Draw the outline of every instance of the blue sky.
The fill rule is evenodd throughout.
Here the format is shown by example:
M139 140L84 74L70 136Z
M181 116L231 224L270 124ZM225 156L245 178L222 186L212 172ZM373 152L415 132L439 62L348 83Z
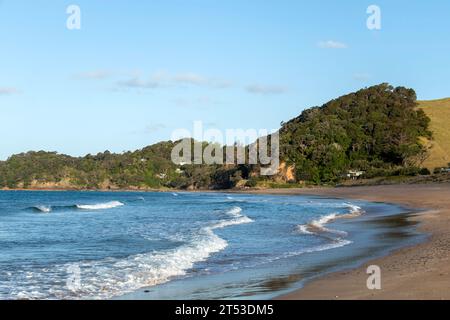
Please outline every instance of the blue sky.
M179 128L191 129L193 121L200 120L208 127L221 129L234 128L277 129L281 121L295 117L305 108L321 104L340 95L371 85L383 82L415 88L420 99L450 97L450 1L372 0L323 1L221 0L110 1L92 0L55 1L41 0L0 0L0 159L5 159L11 154L31 150L44 150L79 155L107 150L118 152L137 149L161 140L169 140L173 130ZM382 30L370 30L366 28L367 6L375 3L382 9ZM81 30L68 30L66 8L73 3L81 8Z

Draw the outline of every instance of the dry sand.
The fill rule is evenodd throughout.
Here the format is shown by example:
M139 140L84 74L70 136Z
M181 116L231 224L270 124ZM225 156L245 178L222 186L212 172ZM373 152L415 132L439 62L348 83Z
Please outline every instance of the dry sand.
M254 191L256 193L320 195L382 202L398 203L408 207L425 209L425 211L411 219L416 219L420 222L419 231L431 234L426 242L411 247L400 249L385 257L371 261L360 268L330 274L306 284L304 288L283 296L278 299L390 299L450 299L450 184L424 184L422 185L396 185L338 188L298 189L282 189ZM368 276L366 272L367 266L376 264L381 268L381 274L382 290L368 290L366 284Z

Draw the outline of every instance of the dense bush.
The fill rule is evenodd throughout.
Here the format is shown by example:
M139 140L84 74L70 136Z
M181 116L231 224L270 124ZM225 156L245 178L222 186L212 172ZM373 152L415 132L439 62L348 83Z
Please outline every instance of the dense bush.
M386 84L381 84L335 99L321 106L305 110L300 116L282 125L280 132L282 157L287 161L296 166L297 179L324 182L338 180L348 169L354 169L368 171L366 176L386 175L391 168L415 166L414 159L425 151L419 141L420 136L430 137L431 133L428 129L429 119L422 110L417 109L416 96L414 90L401 87L395 88ZM414 169L406 169L405 173L409 175Z
M425 151L419 141L419 137L431 137L428 129L429 119L422 110L417 109L415 90L399 87L395 88L387 84L382 84L340 97L321 106L308 109L287 123L283 123L280 132L280 144L281 160L295 167L295 182L304 182L318 184L338 181L351 169L365 171L365 178L381 176L429 174L416 162ZM256 186L257 179L271 183L270 177L259 177L260 165L185 165L180 167L171 162L171 153L175 142L162 142L137 151L120 154L114 154L107 151L94 155L76 158L51 152L30 152L12 156L6 161L0 161L0 187L16 188L21 187L25 188L44 183L68 183L71 187L91 189L110 187L117 188L137 187L195 189L203 188L218 189L233 188L243 180L247 180L246 186ZM191 140L192 145L199 143L204 149L208 144Z
M430 175L431 173L429 169L425 168L421 168L419 172L420 175Z

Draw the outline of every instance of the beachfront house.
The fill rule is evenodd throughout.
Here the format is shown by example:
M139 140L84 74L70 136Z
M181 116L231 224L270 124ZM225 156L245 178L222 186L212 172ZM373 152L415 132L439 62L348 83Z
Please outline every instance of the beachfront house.
M437 174L450 173L450 167L438 167L440 168L435 168L434 170L434 174Z
M365 173L364 171L354 170L349 170L347 174L347 178L354 180L358 179Z

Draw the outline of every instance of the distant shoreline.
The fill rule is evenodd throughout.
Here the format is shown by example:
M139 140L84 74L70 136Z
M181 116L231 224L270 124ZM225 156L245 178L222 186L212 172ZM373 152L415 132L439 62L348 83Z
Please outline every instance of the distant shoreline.
M91 192L215 192L230 193L271 194L294 194L307 192L310 190L349 189L365 187L405 186L416 185L441 185L450 184L450 176L449 174L434 176L428 176L428 179L421 177L415 180L408 180L405 176L405 180L381 181L357 181L357 183L334 185L311 185L299 186L295 185L286 187L274 186L275 187L262 186L241 188L219 189L188 189L166 188L137 187L133 186L128 188L87 188L65 187L50 187L10 188L5 187L0 189L0 191L68 191Z
M8 189L2 188L0 191L22 191L41 192L39 191L46 192L67 192L71 191L76 192L182 192L186 190L168 189L87 189L65 188L20 188ZM194 192L196 191L191 191Z

